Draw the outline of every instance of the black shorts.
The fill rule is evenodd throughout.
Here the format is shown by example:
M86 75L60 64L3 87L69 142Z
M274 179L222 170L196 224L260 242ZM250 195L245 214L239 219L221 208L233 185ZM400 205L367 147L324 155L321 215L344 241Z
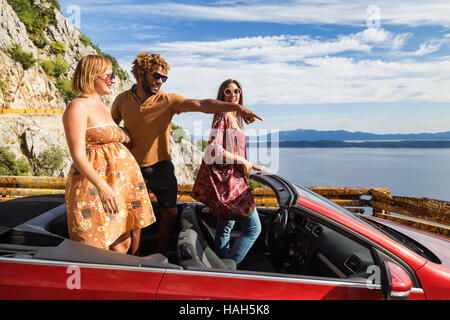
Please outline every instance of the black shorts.
M164 160L147 167L141 167L141 171L148 190L149 192L153 192L156 196L159 208L176 208L178 185L174 170L174 166L172 162L168 160Z

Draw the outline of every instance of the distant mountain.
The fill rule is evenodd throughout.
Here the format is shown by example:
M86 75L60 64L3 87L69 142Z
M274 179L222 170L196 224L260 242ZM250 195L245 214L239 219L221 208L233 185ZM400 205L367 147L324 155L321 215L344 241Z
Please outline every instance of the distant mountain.
M279 141L318 141L322 140L347 141L366 141L381 140L383 141L394 140L450 140L450 131L437 133L391 134L376 134L364 132L351 132L343 130L329 131L306 130L302 129L296 129L298 130L286 131L279 131ZM271 140L271 135L267 134L267 139ZM264 137L259 137L263 139L264 141Z
M332 140L321 140L319 141L280 141L278 146L281 148L350 148L450 148L450 141L423 140L415 141L411 140L405 141L387 141L353 142L348 142Z

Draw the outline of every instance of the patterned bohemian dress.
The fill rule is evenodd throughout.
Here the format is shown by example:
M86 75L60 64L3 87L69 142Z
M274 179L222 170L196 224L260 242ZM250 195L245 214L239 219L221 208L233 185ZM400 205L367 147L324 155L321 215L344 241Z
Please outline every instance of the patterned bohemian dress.
M155 222L156 220L143 178L139 167L134 157L122 143L125 139L125 133L115 124L107 124L88 128L86 132L86 155L89 162L99 175L104 178L115 191L120 203L119 212L116 214L105 212L97 190L73 165L69 172L65 195L67 210L67 220L70 239L96 247L108 250L110 245L124 233L133 230L145 227Z
M223 159L223 150L247 158L246 149L246 137L243 131L233 127L231 115L225 113L219 113L214 118L211 133L202 163L192 190L191 197L207 205L211 214L229 220L234 220L249 216L255 207L254 199L248 179L242 164L227 164Z

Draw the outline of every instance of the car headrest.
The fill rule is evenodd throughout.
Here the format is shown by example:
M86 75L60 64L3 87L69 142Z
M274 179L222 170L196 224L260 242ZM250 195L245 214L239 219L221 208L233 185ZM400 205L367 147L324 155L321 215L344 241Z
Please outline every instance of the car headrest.
M197 233L201 233L200 225L199 224L196 215L195 209L192 207L188 205L183 210L180 217L181 221L181 225L182 229L192 229L196 231Z

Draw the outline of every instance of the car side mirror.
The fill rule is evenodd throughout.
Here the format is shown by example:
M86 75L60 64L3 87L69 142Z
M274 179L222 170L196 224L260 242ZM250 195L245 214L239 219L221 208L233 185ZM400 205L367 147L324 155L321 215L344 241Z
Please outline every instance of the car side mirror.
M410 277L406 271L396 263L389 261L384 261L384 265L386 274L386 281L383 290L384 295L387 300L404 300L408 298L412 287L412 281Z

